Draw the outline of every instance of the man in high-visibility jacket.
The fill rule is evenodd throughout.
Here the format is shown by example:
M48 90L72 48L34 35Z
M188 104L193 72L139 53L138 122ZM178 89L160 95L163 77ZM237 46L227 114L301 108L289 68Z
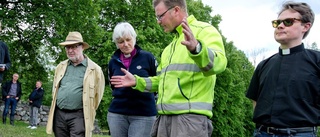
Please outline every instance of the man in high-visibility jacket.
M224 47L221 36L217 30L210 24L198 21L193 15L188 16L186 2L185 0L176 1L168 0L154 0L153 3L158 23L162 26L165 32L170 32L175 34L173 41L165 48L162 54L160 63L157 69L158 75L154 77L149 77L145 78L133 75L124 69L121 70L127 75L123 76L113 76L110 81L116 87L126 87L130 86L142 92L153 92L158 91L157 107L159 116L156 121L153 127L152 136L163 137L211 137L212 131L212 122L211 122L214 93L214 88L216 80L216 74L223 72L226 68L227 62Z

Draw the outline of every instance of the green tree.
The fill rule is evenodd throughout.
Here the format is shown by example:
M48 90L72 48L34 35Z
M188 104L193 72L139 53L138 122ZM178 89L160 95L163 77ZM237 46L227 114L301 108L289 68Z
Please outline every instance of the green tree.
M245 96L246 91L250 81L254 68L243 52L238 50L235 47L232 42L225 42L225 48L228 60L227 70L221 74L217 75L217 82L215 90L215 104L213 111L214 115L212 119L214 124L216 128L214 130L213 136L221 136L226 137L233 136L246 137L252 135L253 129L254 127L251 121L252 117L252 103Z
M43 54L41 55L43 49L40 48L43 44L46 37L45 33L47 28L43 23L44 16L41 15L40 9L37 9L39 3L32 4L27 1L16 1L12 2L8 1L0 1L0 14L2 21L3 26L3 30L1 34L1 39L8 44L11 58L12 62L12 66L10 70L6 75L5 80L11 80L13 73L18 73L20 77L19 81L23 83L22 88L24 94L23 99L27 98L28 93L30 93L35 86L36 80L40 80L44 82L48 81L47 73L48 71L44 64L48 64L48 60L46 60L46 56Z
M66 0L54 1L56 0L38 1L20 0L18 1L0 1L0 9L3 27L3 33L1 33L1 40L5 41L8 44L12 61L12 67L5 77L7 80L11 78L11 74L16 72L20 74L20 80L23 84L23 90L24 94L23 99L26 100L27 96L33 89L35 81L39 80L43 81L44 85L46 91L51 91L51 87L46 84L52 80L53 69L56 64L67 57L58 43L64 40L69 31L77 31L81 32L85 40L88 41L92 48L88 49L88 53L93 53L96 48L95 44L101 42L101 37L105 34L101 27L97 23L98 12L99 5L93 1L81 0L76 0L70 1ZM45 97L44 103L47 104L51 102L50 97ZM51 96L51 92L47 92L45 96ZM99 59L93 58L94 61Z

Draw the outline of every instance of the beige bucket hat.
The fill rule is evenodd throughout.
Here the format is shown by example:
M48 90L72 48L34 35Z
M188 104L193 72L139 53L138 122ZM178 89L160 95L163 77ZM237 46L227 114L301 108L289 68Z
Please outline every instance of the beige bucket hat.
M65 42L58 43L60 44L58 45L65 46L70 45L78 43L82 43L84 49L88 49L89 47L88 43L84 42L82 37L81 33L74 31L76 32L69 32L68 36L66 38Z

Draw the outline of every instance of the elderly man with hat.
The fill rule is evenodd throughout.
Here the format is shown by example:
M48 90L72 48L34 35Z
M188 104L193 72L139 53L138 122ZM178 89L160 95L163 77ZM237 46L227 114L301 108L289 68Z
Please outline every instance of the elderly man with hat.
M68 59L59 63L56 69L53 82L52 95L53 99L51 105L46 131L49 135L53 132L56 137L92 137L93 124L95 119L96 111L102 98L105 86L105 79L101 67L84 55L83 51L90 47L87 43L83 41L82 36L79 32L69 32L65 42L59 43L59 45L63 46L66 51Z

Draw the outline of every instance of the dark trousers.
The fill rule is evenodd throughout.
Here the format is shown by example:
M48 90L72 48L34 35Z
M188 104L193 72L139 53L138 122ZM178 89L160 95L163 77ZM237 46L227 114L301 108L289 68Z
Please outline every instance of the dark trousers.
M53 130L55 137L85 137L85 132L84 115L82 110L62 110L57 107L56 108L54 114L53 126Z
M9 110L9 106L11 105L11 107L10 120L13 121L14 119L15 111L17 104L17 99L16 101L15 97L9 97L11 98L6 98L5 102L5 106L3 112L3 118L6 118Z

